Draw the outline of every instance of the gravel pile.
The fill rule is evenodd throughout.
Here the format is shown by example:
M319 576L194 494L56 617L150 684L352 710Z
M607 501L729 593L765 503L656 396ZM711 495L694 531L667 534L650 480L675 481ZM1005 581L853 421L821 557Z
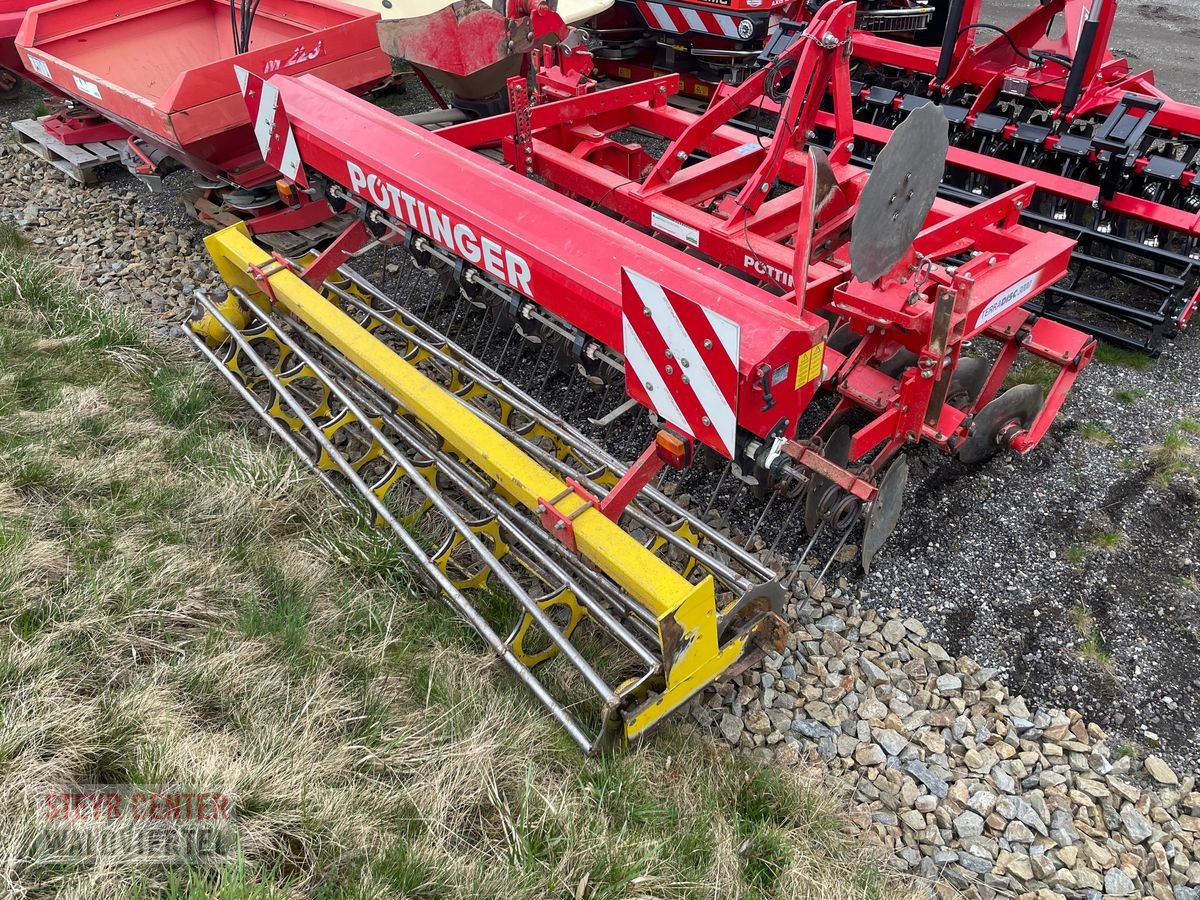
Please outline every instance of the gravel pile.
M882 614L810 581L811 598L798 598L787 610L796 627L785 649L737 680L716 686L692 707L692 717L721 740L761 761L790 765L809 762L825 769L828 785L847 795L859 811L853 819L861 837L891 852L897 868L916 875L933 896L953 888L973 897L1077 898L1152 897L1156 900L1200 900L1200 797L1194 776L1178 774L1167 762L1154 754L1114 753L1103 730L1076 712L1032 706L1008 691L996 672L965 656L956 658L930 637L924 624L893 609Z
M155 330L165 335L188 315L195 289L220 283L200 242L207 230L186 216L176 194L150 195L133 178L116 169L108 170L104 185L84 188L60 175L15 144L0 142L0 219L20 226L31 240L72 271L84 286L94 287L150 313ZM23 106L11 103L0 108L0 116L10 119L22 118Z

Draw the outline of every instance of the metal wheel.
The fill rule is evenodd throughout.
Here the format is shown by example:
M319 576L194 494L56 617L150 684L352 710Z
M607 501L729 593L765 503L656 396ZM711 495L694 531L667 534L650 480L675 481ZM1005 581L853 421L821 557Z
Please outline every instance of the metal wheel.
M986 360L973 357L964 357L959 360L946 395L946 402L959 409L964 410L972 408L986 383L991 368Z
M1041 408L1043 400L1042 390L1038 385L1022 384L1013 387L993 400L974 416L970 437L958 448L958 458L969 466L985 461L1005 447L1014 436L1028 427Z

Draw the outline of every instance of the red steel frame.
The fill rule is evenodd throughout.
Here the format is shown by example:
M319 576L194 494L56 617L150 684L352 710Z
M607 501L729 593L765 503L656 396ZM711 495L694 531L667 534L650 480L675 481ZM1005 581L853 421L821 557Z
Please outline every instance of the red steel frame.
M15 46L15 38L28 9L35 4L37 0L0 0L0 69L39 81L36 75L27 75ZM0 72L1 79L4 72Z
M258 17L283 23L295 36L242 53L207 58L179 49L175 69L156 69L155 47L162 17L179 17L195 8L215 17L216 27L227 27L228 9L224 0L58 0L35 7L25 16L15 43L26 69L39 73L56 89L208 177L225 177L247 188L274 179L274 174L262 164L234 73L235 64L264 75L274 71L313 72L331 82L353 89L365 88L391 76L391 62L379 47L376 27L380 16L331 0L311 4L300 0L269 0L259 8ZM111 78L75 60L76 48L107 46L115 56L142 60L140 67L115 67ZM206 29L214 27L213 18L202 18L196 21L197 36L212 40ZM179 68L179 56L195 62L193 66Z
M1082 81L1082 93L1073 108L1061 117L1067 124L1085 115L1106 116L1128 92L1164 101L1154 117L1155 124L1174 134L1200 135L1200 107L1175 101L1155 86L1153 71L1131 73L1127 60L1113 56L1108 46L1118 0L1047 0L1007 30L1014 43L1026 53L1034 49L1073 57L1079 44L1083 23L1095 9L1096 33ZM853 51L855 59L924 75L931 80L931 89L945 93L967 85L979 88L966 121L968 127L997 98L1007 78L1029 81L1029 95L1056 107L1062 102L1070 68L1050 57L1036 67L1016 53L1002 34L976 46L973 30L963 30L954 43L953 64L944 83L936 80L940 49L855 30ZM954 166L985 175L1000 175L1016 183L1033 182L1039 191L1064 200L1085 203L1099 202L1099 189L1094 185L1000 160L959 148L952 148L949 163ZM1121 192L1102 202L1113 214L1155 224L1194 237L1200 237L1200 213L1179 209ZM664 74L637 61L599 60L600 68L621 79L640 80ZM684 93L706 98L729 88L684 74ZM859 121L854 125L857 136L881 143L888 139L888 129ZM983 0L965 0L962 23L975 23L981 20ZM1065 31L1056 38L1046 37L1048 25L1061 14ZM1046 138L1045 149L1053 150L1060 138L1056 132ZM1140 172L1150 161L1144 157L1137 159L1133 170ZM796 15L804 15L803 3L791 4ZM1185 186L1196 178L1195 171L1184 173ZM1011 123L1004 136L1011 139L1017 128ZM818 124L830 125L828 117L821 117ZM864 101L869 90L864 88L859 98ZM903 99L897 96L893 105L898 108Z
M1060 111L1071 67L1049 56L1036 66L1016 53L1002 34L976 46L973 31L962 31L955 43L952 67L943 83L936 80L940 48L916 45L864 32L855 33L855 59L921 74L930 79L930 89L944 94L966 85L978 89L965 122L968 126L999 97L1007 78L1028 82L1029 95L1054 107L1051 118L1070 123L1084 116L1105 116L1129 93L1162 100L1162 107L1153 115L1156 126L1174 134L1200 135L1200 107L1174 101L1155 86L1152 70L1131 74L1127 60L1113 56L1108 44L1117 8L1117 0L1047 0L1007 30L1012 41L1027 54L1040 50L1072 58L1080 46L1083 25L1091 15L1095 18L1095 36L1082 77L1080 97L1070 110ZM1120 192L1103 204L1115 214L1161 225L1200 238L1200 213L1177 209ZM1022 180L1033 181L1041 191L1067 200L1093 202L1100 196L1095 186L1021 167ZM950 162L976 172L995 172L996 160L961 150ZM983 0L965 0L962 23L981 21ZM1064 33L1054 39L1047 36L1048 27L1060 15ZM861 135L878 141L883 129L864 124ZM1046 138L1045 148L1051 151L1060 139L1055 132ZM1135 171L1142 171L1150 160L1142 157L1135 164ZM1195 172L1185 172L1185 186L1197 177ZM1017 127L1009 124L1005 137L1011 138Z
M304 164L405 227L488 269L489 276L612 348L622 347L623 270L630 270L735 322L741 330L737 407L738 425L754 436L797 436L797 422L822 382L840 396L830 423L846 408L865 409L875 417L852 436L850 464L872 461L863 476L831 464L806 444L794 443L784 451L866 501L874 496L872 477L904 444L924 439L951 451L968 433L971 412L941 402L964 341L983 335L999 341L1001 351L977 405L994 398L1021 348L1062 367L1042 411L1010 444L1023 452L1043 437L1080 369L1091 357L1095 342L1075 329L1033 317L1018 304L1065 274L1073 242L1026 228L1017 221L1034 188L1026 184L969 210L938 200L903 263L878 281L865 283L852 279L845 236L869 174L849 163L853 137L847 51L855 7L849 3L819 12L808 38L790 48L798 72L781 112L780 140L758 141L725 123L762 94L767 73L762 71L698 116L667 105L680 83L674 76L540 105L519 113L468 123L432 134L308 76L272 78ZM837 184L816 213L817 158L805 144L827 92L832 94L837 141L828 159ZM308 273L315 284L368 237L366 227L354 225ZM641 147L611 137L634 128L672 141L657 161ZM823 348L825 367L808 380L771 377ZM846 355L823 346L833 323L847 325L863 339ZM898 380L883 373L877 365L904 347L919 358ZM514 172L473 151L499 145ZM642 232L672 235L709 263ZM630 224L622 224L577 200L613 211ZM684 167L696 150L708 158ZM779 181L796 188L773 196ZM552 188L516 173L535 174Z

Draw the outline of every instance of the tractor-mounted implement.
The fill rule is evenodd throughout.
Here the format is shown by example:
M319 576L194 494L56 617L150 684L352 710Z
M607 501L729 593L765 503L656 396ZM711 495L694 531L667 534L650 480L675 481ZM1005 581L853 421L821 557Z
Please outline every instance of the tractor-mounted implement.
M780 638L783 590L816 546L831 548L830 563L857 533L867 567L898 519L908 472L904 450L923 443L976 463L1007 447L1025 453L1042 439L1095 346L1089 335L1026 311L1022 304L1066 274L1073 242L1020 224L1034 187L1024 184L968 209L936 198L947 146L947 120L930 104L899 126L870 173L855 165L848 63L856 7L849 3L820 10L805 33L779 56L794 72L772 138L729 127L729 120L765 96L771 72L761 71L698 115L671 106L676 76L556 100L523 78L508 80L510 113L429 131L309 76L240 76L252 119L270 123L260 136L264 159L289 177L282 189L303 219L315 205L353 220L321 253L300 260L270 253L256 241L256 221L217 232L207 243L230 293L222 302L201 297L193 337L240 391L332 487L401 540L439 590L587 748L618 734L634 739L714 678L749 664ZM348 267L377 253L405 261L390 291L370 283ZM1032 384L1005 385L1022 351L1057 370L1049 394ZM721 470L705 507L679 495L686 471L709 465ZM828 97L836 137L828 154L808 142ZM581 723L576 702L559 697L584 686L600 710ZM742 497L754 528L730 528ZM732 487L730 510L711 508L723 485ZM587 660L588 648L615 667L615 676Z
M941 196L969 205L1030 181L1038 187L1033 204L1023 212L1025 224L1067 235L1078 242L1069 278L1032 301L1030 308L1119 344L1152 352L1187 327L1200 295L1200 189L1195 185L1200 153L1200 107L1174 101L1155 85L1153 71L1137 72L1108 48L1117 0L1046 0L1007 29L986 21L982 0L942 0L936 3L885 0L861 5L854 34L850 92L857 121L855 161L867 167L899 122L930 99L940 104L951 124L951 149ZM702 0L623 1L591 26L602 39L596 61L605 75L633 81L674 69L683 73L685 92L707 101L757 67L770 66L781 84L790 76L774 60L804 30L804 22L826 3L814 0L759 5L759 16L771 5L771 26L745 46L733 38L712 40L745 58L739 68L714 71L700 58L663 55L676 26L695 37L694 24L725 12ZM772 101L742 117L757 130L770 129ZM819 139L824 143L832 138L822 126ZM621 33L609 26L625 22Z

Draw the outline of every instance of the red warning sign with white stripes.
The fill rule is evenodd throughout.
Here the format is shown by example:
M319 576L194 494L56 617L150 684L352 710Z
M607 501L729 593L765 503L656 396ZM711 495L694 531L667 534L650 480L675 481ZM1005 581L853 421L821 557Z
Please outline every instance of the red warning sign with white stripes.
M276 87L258 76L241 67L235 67L236 73L259 148L265 162L289 179L303 187L308 186L293 130L287 118Z
M628 393L671 425L732 459L737 429L738 365L740 357L740 328L737 323L666 288L627 267L623 271L623 352Z
M681 34L694 33L714 35L736 40L746 40L752 37L752 32L739 34L739 21L730 15L684 6L679 6L647 0L637 0L636 5L648 26L667 32Z

